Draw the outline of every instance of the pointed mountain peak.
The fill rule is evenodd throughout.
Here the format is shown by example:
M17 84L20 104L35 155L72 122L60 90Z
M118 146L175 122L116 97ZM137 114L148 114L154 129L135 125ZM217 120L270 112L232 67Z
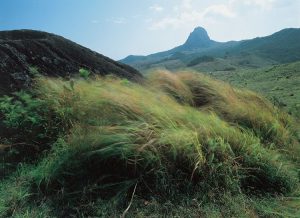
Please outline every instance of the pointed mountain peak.
M196 27L193 32L191 32L187 40L183 46L186 48L193 49L209 47L212 43L213 42L208 35L207 31L202 27Z
M196 27L190 35L190 37L198 37L200 39L210 40L210 39L206 30L202 27Z

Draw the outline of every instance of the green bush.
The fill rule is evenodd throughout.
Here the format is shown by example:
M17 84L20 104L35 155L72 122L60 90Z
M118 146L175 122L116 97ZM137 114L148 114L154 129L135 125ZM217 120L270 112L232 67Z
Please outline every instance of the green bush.
M31 132L33 127L39 127L43 125L44 119L42 115L47 109L43 101L39 99L35 99L29 94L25 92L16 92L13 97L5 96L0 98L0 110L4 116L3 122L8 128L21 129L27 132Z
M15 93L11 96L4 96L0 98L0 114L2 118L0 122L0 126L1 130L0 135L0 143L6 144L10 151L9 153L4 153L6 156L4 161L12 162L19 162L25 159L28 160L34 158L44 150L49 148L51 144L55 141L58 134L63 132L63 129L57 115L50 108L47 102L37 97L33 97L29 92L20 91Z
M88 79L90 75L91 74L89 70L82 68L80 70L79 68L79 73L80 77L85 78L83 79Z
M39 75L39 71L38 67L32 66L30 66L29 69L29 73L34 77Z

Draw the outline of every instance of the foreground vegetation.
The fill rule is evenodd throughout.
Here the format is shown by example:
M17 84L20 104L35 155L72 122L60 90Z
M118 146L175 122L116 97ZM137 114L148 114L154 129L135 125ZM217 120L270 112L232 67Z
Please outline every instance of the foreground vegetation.
M239 216L252 217L259 216L274 217L299 216L300 201L299 194L299 136L297 125L289 115L279 110L264 98L250 91L235 89L227 84L200 74L185 73L173 74L166 72L155 72L142 85L112 77L88 79L89 74L80 79L68 81L60 79L38 78L34 89L28 93L22 92L10 97L1 97L0 108L3 118L1 124L1 134L2 178L0 192L0 216L31 217L101 216L156 217L165 216L190 217L201 216L208 217Z

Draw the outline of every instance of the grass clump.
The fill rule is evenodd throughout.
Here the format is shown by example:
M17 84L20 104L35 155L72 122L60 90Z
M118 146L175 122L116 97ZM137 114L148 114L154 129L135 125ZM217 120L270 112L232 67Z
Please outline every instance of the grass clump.
M88 80L76 80L71 84L60 79L38 78L36 92L40 100L47 103L48 109L64 123L64 131L48 151L31 166L30 170L22 171L27 184L20 186L31 194L35 193L35 198L25 198L26 205L21 205L21 212L31 211L36 205L46 205L47 212L62 217L69 213L78 216L99 216L99 208L107 208L113 204L114 211L107 212L120 214L136 187L136 193L141 199L133 204L137 206L140 202L164 201L166 206L165 214L172 215L168 208L174 207L174 202L186 199L192 209L193 202L219 205L228 196L240 196L245 203L253 195L285 195L293 192L298 185L297 164L287 151L283 154L282 149L299 145L290 130L289 117L273 116L280 113L265 100L253 93L234 89L225 84L210 79L201 75L187 74L172 75L166 72L160 72L148 79L143 86L111 77ZM272 136L268 136L266 130L274 121L278 126ZM250 104L262 113L256 114L246 108ZM11 202L7 197L3 197L0 207ZM250 213L253 205L243 209L244 213ZM4 188L0 195L6 196L9 190ZM0 211L3 214L14 209L8 208ZM16 183L20 175L10 178ZM239 207L232 205L231 211L237 211ZM224 209L220 209L216 214L222 214ZM1 185L5 188L5 180ZM140 213L146 215L147 210Z
M270 103L269 101L255 93L247 90L242 90L233 88L229 85L223 82L214 80L207 76L199 74L188 73L179 74L179 77L191 90L193 98L193 105L204 110L214 111L216 113L223 119L230 123L234 123L241 127L249 129L254 132L261 139L267 144L274 144L282 148L287 147L291 145L295 146L295 125L289 115L281 111Z

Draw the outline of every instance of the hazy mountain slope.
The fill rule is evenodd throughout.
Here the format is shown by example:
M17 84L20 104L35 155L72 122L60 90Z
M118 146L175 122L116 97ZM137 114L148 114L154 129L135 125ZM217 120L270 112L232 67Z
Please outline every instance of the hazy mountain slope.
M17 30L13 31L0 31L0 85L2 92L5 90L14 90L24 86L29 86L32 76L30 72L31 67L37 67L40 74L51 76L66 76L78 73L79 68L85 68L96 74L103 75L110 74L114 74L118 76L134 80L141 78L141 76L138 71L129 66L119 63L93 51L77 44L60 36L44 32L29 30Z
M295 61L300 60L300 29L291 28L285 29L266 37L256 38L251 40L247 40L243 41L240 45L232 50L234 52L244 52L253 53L265 58L268 58L276 61L280 63L294 62Z
M123 63L127 63L138 69L143 70L155 67L163 67L168 69L181 68L187 66L190 62L203 56L210 56L216 58L222 59L221 62L225 64L215 69L213 61L211 67L205 69L210 71L223 70L229 67L232 68L255 68L273 65L273 64L288 63L295 61L300 60L300 29L291 28L282 30L269 36L240 41L233 41L222 43L211 40L203 28L196 28L190 35L185 44L165 52L158 53L143 57L144 56L130 56L122 60ZM198 69L203 69L200 65Z
M146 56L137 56L131 55L120 61L127 64L135 64L139 62L153 62L158 61L171 56L179 52L183 52L183 53L197 50L198 52L203 51L207 49L215 47L222 44L222 43L217 42L210 39L207 32L204 28L200 27L196 27L193 32L192 31L184 44L174 48L167 51L160 52Z

